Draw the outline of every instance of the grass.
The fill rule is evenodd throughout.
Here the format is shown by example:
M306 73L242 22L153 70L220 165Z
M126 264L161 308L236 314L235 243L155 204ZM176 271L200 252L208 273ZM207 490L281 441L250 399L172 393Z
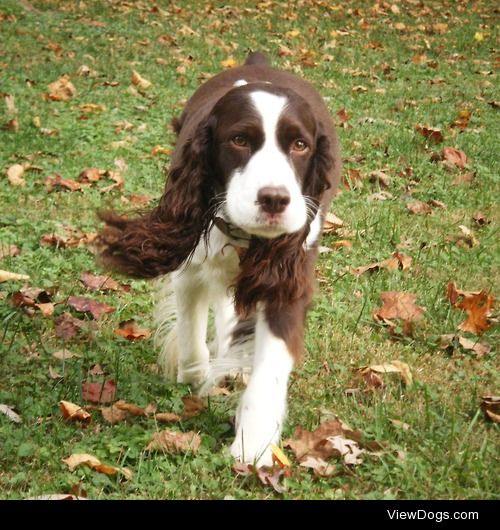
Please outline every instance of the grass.
M9 296L23 285L19 282L0 283L0 401L14 408L24 421L17 425L0 413L0 496L7 499L83 490L90 498L155 499L289 498L296 499L486 499L499 498L498 426L486 421L480 409L480 396L499 392L496 329L492 326L479 340L492 348L481 360L461 348L451 353L438 348L440 334L453 333L465 315L451 307L445 295L447 282L454 280L461 289L498 292L498 94L495 90L496 38L492 3L447 1L399 2L377 12L374 2L235 2L232 8L218 1L192 9L192 2L158 2L156 10L147 2L78 2L1 0L0 5L1 93L14 96L19 130L0 130L0 168L28 161L39 169L25 173L26 187L12 187L3 176L0 185L0 247L16 243L22 254L0 260L0 268L30 275L29 285L53 290L56 302L72 295L92 296L117 308L68 344L55 336L54 317L29 316L11 304ZM206 75L215 74L229 57L241 62L249 49L267 51L276 65L299 73L315 84L328 101L332 114L345 107L350 118L340 131L346 177L382 169L392 178L388 200L372 200L379 188L365 179L351 190L344 185L332 208L345 223L344 233L325 236L323 244L330 247L336 239L349 239L353 246L322 255L318 263L319 291L308 321L306 362L292 374L286 437L299 425L313 430L329 410L385 448L351 470L339 464L336 476L320 479L294 465L283 496L261 485L255 477L235 477L225 447L231 442L235 399L212 397L208 411L177 426L182 430L197 430L203 437L198 455L150 455L143 450L158 427L151 419L137 418L111 427L94 410L92 423L86 428L64 422L57 407L60 399L82 403L81 385L96 362L118 383L118 398L143 406L154 400L160 410L180 410L187 386L168 384L150 368L157 358L151 341L128 342L112 333L120 321L134 317L142 326L151 326L150 285L131 280L131 293L89 294L78 280L82 271L101 273L88 247L66 248L40 245L40 238L70 225L91 233L99 228L94 212L108 203L124 210L134 208L121 200L134 194L160 196L166 155L151 155L154 146L171 147L173 139L168 124ZM411 291L426 311L412 338L394 338L371 317L379 305L381 291ZM126 162L124 191L99 192L100 183L79 192L47 192L42 182L52 173L74 180L84 168L115 169L116 158ZM387 378L384 390L346 394L353 383L352 369L395 359L408 363L416 381L409 389L395 378ZM92 453L108 464L130 467L134 474L128 482L83 468L70 472L61 459L77 452ZM352 276L349 268L388 258L400 244L413 259L411 270ZM44 101L47 85L67 73L78 90L68 102ZM430 159L446 145L466 152L469 168L454 170ZM444 201L446 208L434 208L431 215L411 215L405 207L409 199ZM430 146L415 128L418 123L443 130L444 143ZM470 228L480 244L471 248L454 243L460 224ZM153 83L141 96L129 88L132 69ZM65 346L82 356L60 363L51 355ZM449 127L465 109L472 113L466 129ZM471 217L480 209L491 222L478 228ZM474 171L473 183L455 183L458 176ZM114 124L127 120L134 128L117 133ZM99 113L81 109L88 102L105 107ZM1 106L0 125L15 117ZM82 64L97 72L94 76L77 75ZM409 424L407 431L393 425L393 418ZM48 367L54 367L63 378L51 379ZM44 134L43 129L58 130L58 136ZM69 309L60 303L55 316ZM41 129L32 123L37 115Z

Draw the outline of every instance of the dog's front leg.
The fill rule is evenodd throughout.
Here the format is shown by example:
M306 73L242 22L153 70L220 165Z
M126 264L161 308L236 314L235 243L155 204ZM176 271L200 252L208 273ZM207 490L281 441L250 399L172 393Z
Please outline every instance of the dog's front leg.
M242 397L236 417L236 438L231 447L231 454L237 459L243 462L259 465L272 465L272 453L270 445L279 443L282 428L286 413L287 389L288 379L294 363L292 355L285 341L272 332L265 312L260 311L257 316L255 335L255 354L252 374L248 385Z

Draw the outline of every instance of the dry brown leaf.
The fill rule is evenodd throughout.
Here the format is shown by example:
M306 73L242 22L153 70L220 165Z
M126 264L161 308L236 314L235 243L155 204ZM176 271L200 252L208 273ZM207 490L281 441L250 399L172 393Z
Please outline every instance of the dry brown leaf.
M466 167L468 162L467 157L463 151L450 147L444 147L442 153L443 160L444 160L461 169Z
M465 310L468 316L466 320L458 326L458 329L478 335L483 333L491 326L489 319L496 299L485 291L481 291L480 293L469 297L464 297L463 301L456 304L457 308Z
M77 296L70 296L67 300L67 305L71 306L77 311L86 313L90 313L95 319L99 319L105 314L110 313L115 311L115 308L108 305L89 298Z
M74 180L68 179L64 179L59 175L52 175L47 177L44 183L46 188L47 192L50 193L55 190L61 189L64 190L68 190L72 192L82 190L82 185Z
M482 399L481 406L487 418L495 423L500 423L500 396L485 395L480 399Z
M427 141L435 144L440 143L444 140L441 130L423 125L417 124L416 129L421 135L425 137ZM425 63L427 59L424 54L423 58Z
M69 350L65 349L63 349L52 353L53 357L59 360L68 360L75 357L81 357L81 355L79 354L74 353Z
M421 320L425 309L415 304L416 295L410 293L390 291L388 292L384 292L380 295L383 302L383 306L375 311L374 314L375 318L392 320L390 319L398 319L410 322Z
M382 171L381 170L377 170L369 173L368 178L369 182L375 183L379 184L381 188L389 188L391 184L391 177Z
M359 267L351 268L350 271L353 275L358 276L366 272L373 272L377 271L382 268L392 271L399 269L406 270L411 266L412 258L397 251L392 254L392 257L386 260Z
M182 418L178 415L174 413L170 413L166 412L168 413L156 413L154 416L157 422L160 423L168 423L177 422L181 420Z
M84 409L80 406L73 403L67 401L61 400L59 403L60 408L63 418L70 421L76 421L84 423L88 423L91 419L91 415Z
M95 275L91 273L85 272L80 275L80 280L84 285L87 289L94 291L123 291L127 292L130 291L130 286L121 284L109 276L105 276Z
M108 475L115 475L119 473L123 475L128 481L132 476L132 472L127 468L121 468L101 463L101 461L96 457L92 455L83 453L75 453L64 459L61 460L68 465L71 472L77 467L82 465L90 468L98 472Z
M185 432L186 433L166 429L164 430L153 434L153 438L146 448L147 451L153 451L157 450L162 451L168 454L173 454L189 452L196 453L201 445L201 439L199 435L193 431Z
M488 353L491 349L490 345L480 343L476 341L468 339L464 337L460 336L458 339L459 343L464 349L472 351L476 354L478 358L481 358Z
M113 425L121 422L125 420L128 415L126 411L119 408L114 404L110 407L103 407L100 409L104 420Z
M77 335L85 325L86 323L80 319L74 318L70 313L65 313L55 318L55 330L56 336L63 339L67 341L71 339Z
M432 213L432 209L430 205L424 202L416 200L415 200L406 204L407 209L413 214L428 214Z
M74 86L71 82L69 76L64 75L56 81L48 85L49 91L47 95L46 93L46 98L53 101L67 101L76 95L76 90Z
M3 270L0 270L0 283L11 281L23 281L31 279L28 275L20 274L15 273Z
M116 383L111 379L104 382L105 383L91 382L87 381L82 383L82 398L86 401L97 403L110 403L115 401L116 389Z
M51 301L51 297L45 290L37 288L23 288L12 294L11 299L13 304L17 307L28 308L28 314L33 314L34 309L38 309L44 317L52 316L54 309L54 305Z
M4 414L12 421L16 423L22 423L22 419L21 418L12 408L7 405L3 404L0 404L0 413Z
M301 461L300 466L305 468L312 469L315 475L322 477L329 477L337 473L337 468L336 464L329 463L321 458L311 456L307 456Z
M184 404L184 410L182 414L182 419L187 419L200 414L204 410L206 409L206 401L197 396L184 396L182 400Z
M134 404L128 403L122 400L118 400L114 405L116 408L132 415L137 416L146 416L146 413L144 409Z
M338 229L344 226L344 222L334 214L330 212L328 212L325 217L323 228L323 232L326 234L333 233Z
M9 182L12 186L19 187L23 187L27 184L23 176L26 169L25 165L19 164L14 164L6 170L6 174Z
M396 427L405 431L407 431L410 429L410 425L400 420L392 419L390 419L390 422Z
M482 211L478 211L474 213L472 218L478 227L482 227L488 224L491 222ZM0 257L1 255L1 249L0 251Z
M0 260L5 258L8 257L13 257L18 256L22 253L17 245L10 244L6 245L0 244Z
M131 78L132 83L140 88L145 90L151 87L152 85L151 81L148 80L142 77L137 71L133 71Z
M112 180L114 183L108 186L102 187L100 190L101 193L106 193L112 190L116 189L121 190L124 185L124 179L122 175L119 171L107 170L104 175L106 177Z
M124 338L131 341L137 340L141 340L149 338L151 334L151 331L147 329L142 329L138 327L134 319L128 319L130 320L123 321L119 323L119 328L114 330L115 334Z

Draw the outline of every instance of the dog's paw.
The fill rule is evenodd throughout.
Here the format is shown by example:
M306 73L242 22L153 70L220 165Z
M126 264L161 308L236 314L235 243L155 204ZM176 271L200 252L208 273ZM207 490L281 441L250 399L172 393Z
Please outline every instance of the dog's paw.
M178 346L178 340L175 326L168 334L163 345L162 351L159 354L157 362L166 379L170 381L177 381L178 375L178 361L179 357Z
M251 447L247 447L242 444L241 441L236 439L230 447L230 454L239 462L247 464L251 464L257 467L268 466L272 466L273 462L272 453L270 445L262 449L262 447L257 448L257 446Z

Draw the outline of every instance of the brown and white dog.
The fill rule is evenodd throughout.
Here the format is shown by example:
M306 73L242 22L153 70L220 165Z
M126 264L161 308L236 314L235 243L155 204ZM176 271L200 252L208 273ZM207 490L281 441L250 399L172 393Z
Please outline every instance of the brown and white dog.
M236 418L236 436L230 451L238 460L268 466L272 461L271 444L278 444L286 412L287 385L290 372L302 355L305 316L313 294L314 267L325 214L338 185L341 160L334 126L324 101L310 84L291 74L272 68L262 54L252 53L243 66L222 72L202 85L188 102L180 118L173 121L177 139L164 192L157 207L142 216L128 219L109 212L100 215L108 225L101 235L103 261L107 266L137 277L153 278L161 276L156 314L158 329L157 337L162 349L159 360L167 376L180 382L201 385L250 362L252 369L250 379L241 399ZM213 310L216 336L212 361L206 342L209 308Z

